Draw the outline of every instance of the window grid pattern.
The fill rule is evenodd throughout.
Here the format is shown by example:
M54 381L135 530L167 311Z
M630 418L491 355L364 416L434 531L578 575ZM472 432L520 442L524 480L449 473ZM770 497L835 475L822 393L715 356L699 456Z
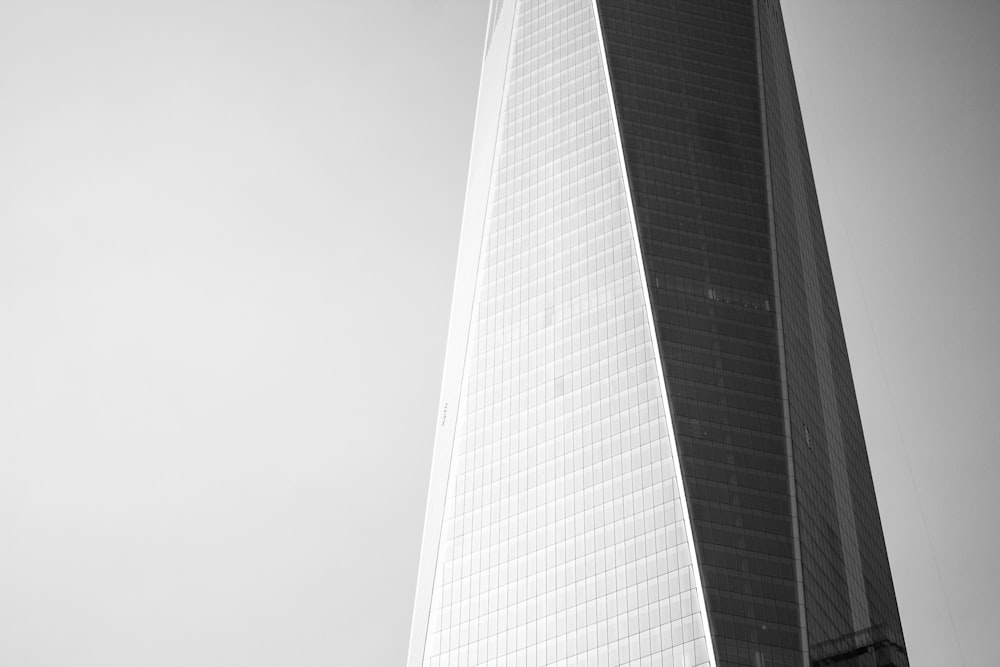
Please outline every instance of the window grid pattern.
M598 0L628 171L667 383L719 667L826 665L841 667L906 667L906 655L839 312L778 0ZM786 445L792 447L809 655L802 655L797 605ZM781 374L773 278L778 273L788 412L782 409Z
M788 376L789 413L794 451L808 634L813 662L841 667L906 667L908 662L840 315L779 3L775 0L758 0L773 209Z
M718 667L799 667L803 665L774 288L774 282L752 0L599 0L626 160L672 410Z
M634 242L591 0L520 0L489 209L433 591L424 666L433 667L565 665L708 666L709 658L671 445Z

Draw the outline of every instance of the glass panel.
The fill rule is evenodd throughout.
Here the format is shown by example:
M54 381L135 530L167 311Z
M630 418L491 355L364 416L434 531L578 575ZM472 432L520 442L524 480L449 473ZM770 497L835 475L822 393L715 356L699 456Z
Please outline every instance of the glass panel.
M662 397L616 141L591 0L520 2L484 241L437 566L424 664L429 666L579 664L709 665L708 653Z

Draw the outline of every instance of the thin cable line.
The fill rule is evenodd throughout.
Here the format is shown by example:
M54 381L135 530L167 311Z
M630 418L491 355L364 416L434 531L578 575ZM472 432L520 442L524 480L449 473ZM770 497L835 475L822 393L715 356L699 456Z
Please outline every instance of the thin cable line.
M822 125L816 115L815 125L820 139L820 145L830 178L839 214L840 225L844 232L850 254L852 269L861 295L864 312L874 345L883 381L889 401L894 420L895 428L922 524L951 626L955 642L963 667L967 665L954 617L929 528L920 494L916 482L912 464L906 444L891 387L889 383L880 345L874 327L868 301L861 278L843 204L839 194L839 186L830 161ZM807 69L802 64L798 67L802 73L812 109L817 108Z

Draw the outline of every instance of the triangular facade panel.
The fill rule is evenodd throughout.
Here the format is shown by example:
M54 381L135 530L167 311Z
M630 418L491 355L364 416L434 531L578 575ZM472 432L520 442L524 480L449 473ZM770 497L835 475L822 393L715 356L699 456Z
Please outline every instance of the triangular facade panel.
M456 425L424 647L410 664L437 665L533 664L625 664L710 665L706 625L654 343L592 0L517 2L511 46L460 398L455 408Z

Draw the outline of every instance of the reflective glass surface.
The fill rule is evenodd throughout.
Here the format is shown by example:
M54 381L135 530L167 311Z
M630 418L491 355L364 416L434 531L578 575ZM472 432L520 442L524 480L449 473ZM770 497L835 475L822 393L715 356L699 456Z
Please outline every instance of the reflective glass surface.
M847 351L799 107L780 7L776 0L759 0L758 8L773 211L785 346L791 437L793 441L809 647L815 664L849 667L907 666L907 659Z
M688 494L697 552L704 576L713 640L720 665L905 665L905 653L875 498L778 2L774 0L598 0L642 247ZM796 575L796 553L801 555L801 578ZM799 610L805 611L805 638Z
M644 295L595 20L591 0L522 0L518 4L461 398L459 404L423 664L430 666L505 665L646 665L690 667L710 664L690 545Z
M599 3L641 240L688 494L696 543L705 583L714 642L720 667L755 665L801 667L802 659L777 328L752 3L716 0L659 1L603 0Z
M906 654L778 0L492 0L477 121L418 589L410 665L601 665L759 667L908 667Z

